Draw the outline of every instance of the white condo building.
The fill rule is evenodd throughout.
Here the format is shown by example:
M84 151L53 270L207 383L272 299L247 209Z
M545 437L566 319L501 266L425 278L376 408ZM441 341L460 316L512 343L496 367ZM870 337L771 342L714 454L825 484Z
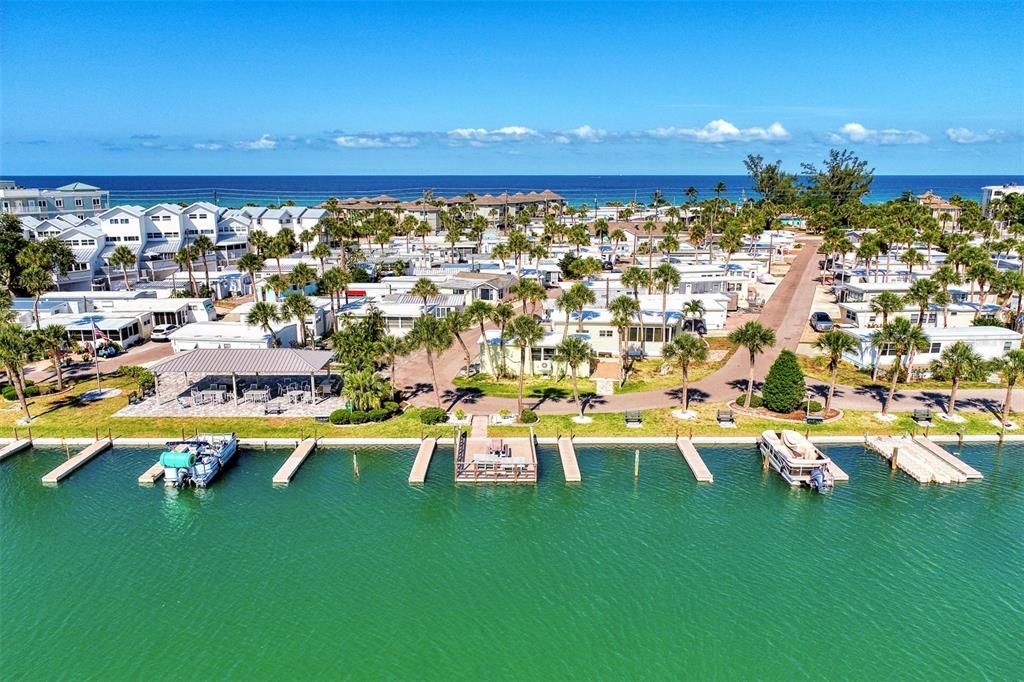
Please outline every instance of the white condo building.
M14 181L0 180L0 213L12 214L20 218L27 217L43 219L63 214L70 214L82 219L98 214L109 207L109 192L84 183L76 182L52 190L44 189L20 188Z

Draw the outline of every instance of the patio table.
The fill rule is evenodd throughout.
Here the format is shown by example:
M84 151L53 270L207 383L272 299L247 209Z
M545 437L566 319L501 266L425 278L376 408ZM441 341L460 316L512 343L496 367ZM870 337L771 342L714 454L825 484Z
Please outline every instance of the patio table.
M300 403L305 401L308 394L308 392L304 390L290 390L286 393L290 403Z
M205 402L211 402L222 403L226 401L226 391L222 390L204 390L200 392L200 394Z
M244 392L243 396L247 400L254 403L267 403L270 399L270 389L251 389Z

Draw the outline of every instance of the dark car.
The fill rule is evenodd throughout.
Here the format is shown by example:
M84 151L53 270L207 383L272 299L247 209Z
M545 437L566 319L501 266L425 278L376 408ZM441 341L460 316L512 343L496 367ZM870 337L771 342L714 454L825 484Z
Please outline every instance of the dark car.
M834 327L834 323L831 317L826 312L815 312L811 315L810 322L813 329L818 332L823 332L828 331Z

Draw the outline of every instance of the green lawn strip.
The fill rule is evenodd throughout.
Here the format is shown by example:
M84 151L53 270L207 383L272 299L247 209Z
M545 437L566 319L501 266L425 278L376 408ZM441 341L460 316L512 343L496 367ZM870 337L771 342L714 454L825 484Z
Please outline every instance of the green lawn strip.
M316 422L312 417L222 417L114 417L115 413L127 405L127 392L135 388L128 379L113 377L103 381L104 388L121 388L126 393L116 397L89 403L74 401L74 397L96 386L91 382L82 382L66 394L41 396L30 400L30 410L34 417L31 424L33 437L93 437L97 432L103 436L109 430L114 437L156 438L180 437L183 430L186 434L198 430L205 432L235 432L242 438L297 438L301 435L309 436L315 431L318 436L345 438L377 437L388 438L431 436L451 437L452 426L426 426L420 423L417 409L411 409L392 419L382 422L350 426L336 426ZM5 401L0 404L0 429L12 433L16 421L23 416L18 402Z
M494 380L489 374L479 374L472 377L457 377L452 381L457 388L478 391L484 395L502 398L516 398L518 394L518 379L514 378L508 379ZM537 379L526 377L524 381L524 398L572 398L572 380L568 377L560 380L550 379ZM593 394L596 389L593 380L581 377L578 381L578 387L581 395Z
M876 380L871 380L871 370L862 370L847 362L842 361L837 374L837 384L845 386L889 389L889 384L884 377ZM830 381L830 373L827 367L827 359L822 357L815 358L799 355L798 360L805 376L827 383ZM950 382L927 379L899 384L899 390L944 390L948 392L950 388ZM960 386L961 390L974 389L1006 388L1005 383L977 382L963 381Z
M552 437L571 434L578 436L603 437L688 436L713 436L727 437L760 435L764 430L790 428L802 432L806 429L813 435L836 435L857 436L865 434L875 435L915 433L923 434L924 429L913 422L910 414L899 414L898 419L890 425L874 419L874 412L846 410L842 419L827 424L807 425L801 422L794 422L790 425L779 421L736 415L737 429L720 428L716 421L716 410L724 405L702 405L697 408L698 418L691 421L678 420L672 416L669 408L643 411L643 424L641 428L626 428L623 413L592 413L593 422L589 424L577 424L572 421L572 415L544 415L533 427L537 437ZM962 427L967 435L996 435L1000 430L988 422L994 417L988 413L964 412L965 424L954 424L934 418L929 434L956 434ZM527 435L528 429L524 426L489 426L488 436L511 437Z

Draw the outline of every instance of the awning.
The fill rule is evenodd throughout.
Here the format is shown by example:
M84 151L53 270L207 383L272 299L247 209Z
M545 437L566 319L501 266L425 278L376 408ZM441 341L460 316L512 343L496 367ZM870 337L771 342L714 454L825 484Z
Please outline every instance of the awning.
M180 240L168 240L170 241L158 242L146 246L142 253L147 256L172 254L177 253L180 249Z
M73 248L72 250L75 260L80 263L87 263L92 261L96 248L94 247L84 247L82 248Z
M333 352L282 348L269 349L197 349L175 355L157 363L150 368L155 374L179 373L190 372L200 374L233 374L298 375L307 375L325 370L334 358Z
M114 244L107 244L103 249L100 255L105 259L109 259L116 248L120 246L126 246L133 254L137 258L141 248L139 244L122 244L116 243Z

